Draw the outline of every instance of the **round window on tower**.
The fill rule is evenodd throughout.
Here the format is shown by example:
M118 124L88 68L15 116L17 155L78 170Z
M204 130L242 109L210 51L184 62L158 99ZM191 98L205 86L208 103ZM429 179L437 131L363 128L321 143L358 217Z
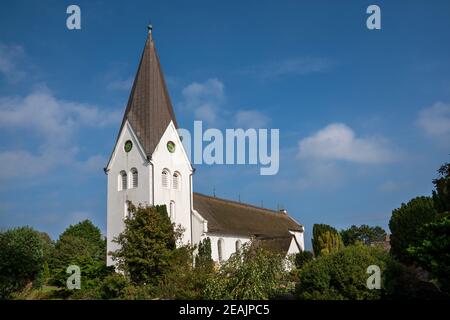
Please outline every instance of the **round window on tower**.
M127 140L124 145L124 148L125 152L128 152L126 153L130 152L133 146L133 144L131 140Z
M167 148L170 153L174 153L175 151L175 143L173 141L169 141L167 144Z

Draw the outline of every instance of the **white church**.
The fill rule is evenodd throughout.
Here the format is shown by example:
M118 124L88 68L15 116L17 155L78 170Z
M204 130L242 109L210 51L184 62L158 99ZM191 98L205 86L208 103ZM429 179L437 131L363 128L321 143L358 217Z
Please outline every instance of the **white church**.
M178 126L159 61L150 28L134 81L115 146L105 170L107 177L107 253L117 250L117 244L112 240L124 230L124 220L128 213L127 206L128 200L137 205L166 205L172 222L185 228L182 242L196 244L208 237L211 241L212 257L214 261L219 262L226 260L243 244L251 240L256 241L266 248L290 255L304 250L304 227L290 217L285 210L277 211L193 192L193 184L194 170L184 149L177 131ZM110 254L108 254L107 265L113 264Z

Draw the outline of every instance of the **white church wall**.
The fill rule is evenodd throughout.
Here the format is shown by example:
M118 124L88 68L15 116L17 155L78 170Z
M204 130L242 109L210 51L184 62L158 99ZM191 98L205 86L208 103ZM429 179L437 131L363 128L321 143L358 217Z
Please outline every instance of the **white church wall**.
M194 244L198 244L204 237L204 235L207 231L205 227L205 225L206 221L194 210L192 213L192 243Z
M290 231L291 234L293 234L296 240L300 247L300 250L303 251L304 251L304 232L294 231Z
M118 141L107 170L107 189L107 252L115 251L118 247L116 243L112 242L113 238L118 236L124 230L124 219L127 213L126 206L127 199L136 205L140 204L147 205L151 204L151 183L151 166L146 159L145 154L142 149L132 130L131 126L126 122L119 137ZM131 168L136 168L138 172L138 184L137 188L132 188ZM128 180L127 189L121 190L120 172L125 170ZM125 152L124 145L127 140L132 140L133 146L130 152ZM107 260L108 265L113 264L109 254Z
M208 234L204 237L209 237L211 241L211 256L214 261L218 262L219 260L218 243L219 239L223 239L222 256L222 260L227 260L232 254L236 252L236 241L240 241L242 245L250 241L250 238L246 237L215 234Z
M177 225L179 224L184 228L183 243L187 243L191 241L191 187L190 176L192 173L192 168L183 147L176 129L171 121L155 149L151 161L154 167L154 173L155 177L154 184L154 205L160 205L165 204L170 215L170 203L174 201L175 213L171 220ZM170 172L169 179L169 183L168 187L163 187L162 180L162 173L165 168ZM173 175L176 171L180 174L180 182L177 190L173 188ZM168 151L167 144L170 140L175 143L175 151L172 153Z
M292 240L290 244L289 248L286 254L287 257L293 254L299 253L302 249L298 246L296 241L293 237Z

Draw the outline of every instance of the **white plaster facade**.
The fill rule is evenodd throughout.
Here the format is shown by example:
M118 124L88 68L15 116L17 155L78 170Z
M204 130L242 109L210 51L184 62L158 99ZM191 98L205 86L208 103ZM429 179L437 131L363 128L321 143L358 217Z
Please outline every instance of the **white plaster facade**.
M236 242L240 241L240 246L250 241L250 238L239 236L228 235L222 234L207 234L203 238L209 237L211 241L211 256L214 261L218 262L227 260L232 254L236 252ZM219 244L218 246L219 241L222 241L222 259L219 259Z
M180 225L185 229L182 241L186 243L192 242L191 222L192 184L192 176L193 170L185 152L175 127L172 122L168 126L154 152L152 158L148 159L130 124L126 121L118 140L106 170L108 182L107 199L107 252L115 251L118 247L112 240L124 230L124 219L127 214L126 202L130 201L136 205L161 205L165 204L174 224ZM128 178L128 187L122 191L121 184L121 171L126 171ZM137 188L132 188L132 169L136 169L138 173L138 184ZM167 187L162 186L162 173L165 169L170 173ZM132 141L133 146L130 152L125 152L124 145L127 140ZM166 146L169 141L175 142L175 149L174 153L169 152ZM178 189L173 188L173 173L178 173ZM107 261L108 265L114 264L109 254Z

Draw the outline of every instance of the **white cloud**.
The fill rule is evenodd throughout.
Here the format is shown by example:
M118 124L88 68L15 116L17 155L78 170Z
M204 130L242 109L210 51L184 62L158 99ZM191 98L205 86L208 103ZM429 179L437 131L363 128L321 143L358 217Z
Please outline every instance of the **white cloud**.
M235 120L237 127L246 128L261 128L266 127L269 122L270 122L270 118L258 111L254 110L242 110L237 112L235 116Z
M341 123L332 123L309 137L302 139L299 143L299 150L298 157L302 159L309 158L320 160L340 160L357 163L366 164L379 164L393 161L397 158L392 151L388 148L385 140L373 138L360 138L356 137L354 131L346 125Z
M73 145L74 136L79 133L81 128L90 127L103 127L120 123L120 111L104 111L98 107L86 104L58 99L46 88L41 88L35 90L25 97L6 97L0 98L0 128L11 131L15 134L25 137L29 147L25 149L0 151L0 175L5 178L9 177L30 176L39 175L59 166L73 166L78 169L90 171L100 166L100 161L105 159L98 155L89 156L86 160L77 160L78 148Z
M195 118L197 120L202 120L212 124L216 123L221 112L220 108L223 104L225 100L224 90L224 86L222 82L215 78L211 78L202 83L196 82L191 83L182 90L183 100L182 107L190 111L194 112Z
M24 62L25 58L25 53L23 47L18 45L6 45L0 42L0 73L4 75L8 81L15 82L20 80L24 78L26 74L19 65Z
M118 123L120 120L120 111L105 111L95 106L74 102L59 100L47 88L39 88L28 95L24 97L8 97L0 98L0 127L4 128L23 129L31 129L46 139L46 144L57 145L64 143L70 138L74 131L83 126L102 127L109 125Z
M450 104L445 104L441 102L437 102L433 106L424 109L419 112L417 123L424 130L426 134L430 136L444 139L444 141L450 141Z
M13 150L0 152L0 175L2 179L16 177L29 177L38 175L49 172L52 169L62 165L68 165L74 162L74 157L77 151L75 148L60 148L62 149L47 150L43 151L38 154L34 154L26 150Z

